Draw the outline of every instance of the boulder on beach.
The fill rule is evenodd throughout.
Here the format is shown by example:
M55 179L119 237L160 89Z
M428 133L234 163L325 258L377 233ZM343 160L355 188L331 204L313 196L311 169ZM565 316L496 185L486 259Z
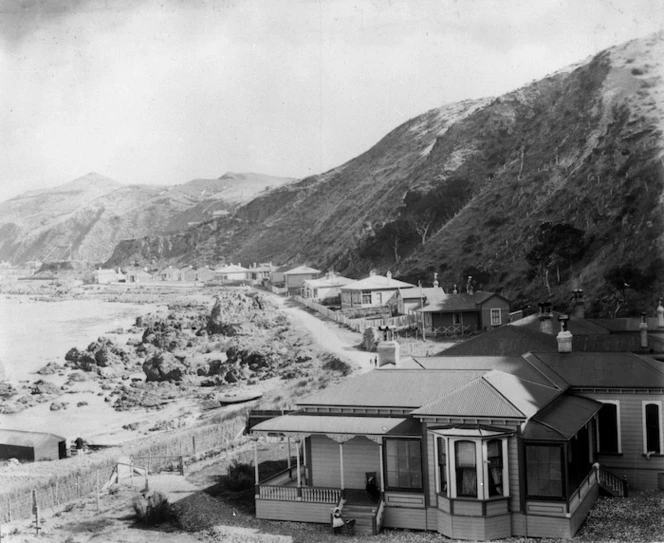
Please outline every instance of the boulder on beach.
M62 366L52 360L35 373L42 375L50 375L55 374L62 370Z
M179 360L170 352L161 352L155 354L150 357L143 363L142 367L145 374L147 382L156 381L181 381L185 368Z
M217 334L227 336L234 336L238 334L240 327L236 325L225 322L222 317L222 313L223 307L220 298L216 296L215 303L208 318L207 323L206 330L209 335Z
M42 380L37 380L39 381L34 382L31 388L31 395L59 395L60 391L57 386L50 382Z
M50 406L50 410L53 411L57 411L62 410L67 408L68 404L67 402L53 402Z

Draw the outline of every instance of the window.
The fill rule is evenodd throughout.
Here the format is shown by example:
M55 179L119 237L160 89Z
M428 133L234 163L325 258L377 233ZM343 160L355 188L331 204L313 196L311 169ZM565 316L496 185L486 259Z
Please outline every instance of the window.
M456 483L456 493L458 497L477 497L476 443L472 441L455 441L455 461Z
M447 444L443 437L437 437L437 456L438 462L439 484L439 491L443 493L447 493L448 486L447 473Z
M612 402L606 401L598 413L598 422L597 426L598 440L598 452L603 453L621 453L620 426L620 421L619 406L618 402Z
M497 326L501 325L501 310L498 308L491 308L490 311L490 315L491 325L493 326Z
M460 437L446 434L456 429L443 428L432 431L430 435L435 436L436 474L436 491L450 498L471 498L483 500L509 495L507 448L508 435L494 435L494 437L476 435Z
M422 466L421 445L420 440L414 439L385 439L386 461L386 484L388 489L399 489L422 490Z
M461 324L462 322L461 313L453 313L453 324L456 325Z
M487 448L488 471L489 489L489 496L503 496L503 458L502 441L498 439L491 440L487 442Z
M526 445L526 449L527 493L528 497L547 498L563 498L562 459L562 448L558 446L532 445Z
M372 300L371 293L372 292L362 292L362 305L371 305Z
M644 446L644 453L652 453L661 454L663 450L662 443L662 436L661 425L662 418L661 416L662 406L661 402L643 402L643 424Z
M380 306L383 302L382 301L382 294L381 292L377 292L376 295L376 304Z

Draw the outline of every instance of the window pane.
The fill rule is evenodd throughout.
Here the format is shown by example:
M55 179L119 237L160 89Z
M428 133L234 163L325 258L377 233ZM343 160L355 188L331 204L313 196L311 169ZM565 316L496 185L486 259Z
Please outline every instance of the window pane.
M455 469L456 473L456 478L457 496L473 497L477 497L477 483L476 460L475 454L476 446L475 442L465 441L458 441L455 443L456 463Z
M600 452L619 453L617 404L604 403L598 414L599 444L598 448Z
M492 440L487 443L487 458L489 467L488 471L489 477L489 496L498 496L504 494L503 483L503 465L502 442L501 440Z
M645 408L646 441L647 452L661 453L660 446L660 421L659 404L647 404Z
M418 489L422 489L421 452L420 440L394 439L385 439L386 463L386 483L388 488L397 488Z
M446 493L447 491L447 466L446 443L444 439L439 437L437 438L438 446L438 456L439 474L440 486L441 492Z
M561 454L561 448L557 446L543 446L527 445L526 450L527 492L528 496L549 497L562 497L563 490L562 477Z

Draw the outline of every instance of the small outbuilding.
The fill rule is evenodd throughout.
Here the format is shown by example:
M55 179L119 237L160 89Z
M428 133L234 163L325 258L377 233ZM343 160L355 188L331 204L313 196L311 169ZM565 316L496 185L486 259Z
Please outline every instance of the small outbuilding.
M60 436L48 433L3 429L0 432L0 460L6 460L11 458L15 458L22 461L32 461L55 460L66 458L67 452L66 439Z

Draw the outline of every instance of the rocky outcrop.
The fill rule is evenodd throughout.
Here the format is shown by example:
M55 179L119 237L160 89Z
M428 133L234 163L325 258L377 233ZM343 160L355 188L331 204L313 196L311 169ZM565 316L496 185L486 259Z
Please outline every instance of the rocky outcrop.
M100 368L125 366L129 359L129 355L122 349L109 339L104 338L100 338L95 342L91 343L84 352L74 348L70 349L64 357L67 362L69 367L86 371L96 371Z
M186 369L181 361L176 358L171 352L160 352L149 357L142 365L143 372L145 373L147 382L160 381L181 381Z

